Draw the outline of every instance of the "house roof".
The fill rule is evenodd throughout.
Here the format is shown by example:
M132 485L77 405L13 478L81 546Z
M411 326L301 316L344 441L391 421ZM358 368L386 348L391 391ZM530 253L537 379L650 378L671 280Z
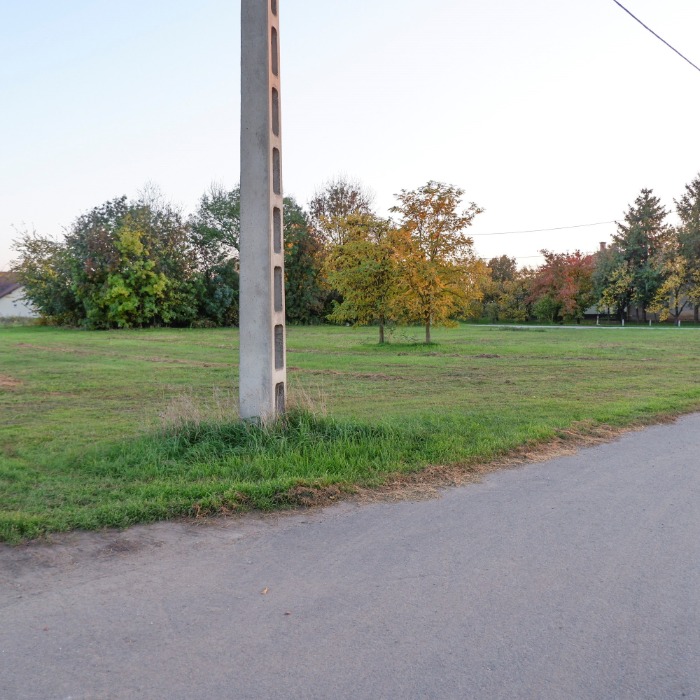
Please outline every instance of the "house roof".
M15 273L9 272L4 272L0 271L0 298L6 296L17 289L21 286Z

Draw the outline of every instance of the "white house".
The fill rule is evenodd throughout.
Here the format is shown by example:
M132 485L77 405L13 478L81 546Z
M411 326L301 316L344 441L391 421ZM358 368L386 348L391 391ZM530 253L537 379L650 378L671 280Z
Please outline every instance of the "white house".
M23 290L16 277L13 273L7 272L0 272L0 318L14 317L33 318L39 317L31 305L24 299Z

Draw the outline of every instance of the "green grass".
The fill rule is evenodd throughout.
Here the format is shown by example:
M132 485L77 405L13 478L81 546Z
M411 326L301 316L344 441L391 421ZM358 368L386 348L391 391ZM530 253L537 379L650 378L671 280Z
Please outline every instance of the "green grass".
M289 506L294 487L377 485L396 471L414 471L431 464L471 463L492 458L524 445L542 442L577 424L627 425L700 409L700 331L693 328L575 328L527 329L464 326L435 332L433 346L420 345L421 329L402 329L386 347L376 345L376 330L327 327L291 328L288 335L290 392L300 405L283 422L263 429L236 421L237 331L227 330L162 330L90 332L34 327L0 327L0 541L17 542L57 531L127 525L187 515L253 508L268 509ZM308 403L326 413L308 410Z

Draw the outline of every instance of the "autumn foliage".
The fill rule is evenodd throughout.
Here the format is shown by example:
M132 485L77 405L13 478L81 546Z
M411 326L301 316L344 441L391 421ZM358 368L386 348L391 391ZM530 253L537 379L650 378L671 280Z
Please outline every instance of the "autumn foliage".
M334 247L329 251L325 261L325 269L329 284L338 291L341 297L328 317L330 321L338 323L349 322L366 325L377 324L379 328L379 343L385 342L385 325L396 316L398 283L400 276L400 264L406 245L405 236L391 222L366 213L356 213L346 218L341 231L343 243Z
M473 241L466 233L474 218L483 210L472 202L465 211L459 211L463 191L453 186L432 181L414 191L403 190L397 195L398 203L392 210L399 218L399 229L404 235L404 246L401 250L401 274L397 281L396 302L401 317L406 321L419 322L424 326L426 343L430 343L430 330L433 325L450 325L456 316L466 316L471 303L482 294L476 280L484 266L473 253Z
M572 253L554 253L543 249L545 262L538 270L532 281L530 300L535 302L535 314L539 305L542 316L540 320L555 321L560 318L566 321L582 320L586 309L596 302L592 279L596 263L595 256L582 254L579 250Z
M579 322L590 313L646 322L648 312L657 320L679 321L689 308L700 322L700 174L675 202L676 225L666 221L670 213L650 189L643 189L622 215L609 245L594 253L541 251L545 263L535 268L519 266L517 258L501 255L486 262L477 256L468 230L483 209L473 202L463 205L463 189L431 180L417 189L400 191L387 219L374 212L372 194L356 181L340 176L325 183L305 207L286 196L283 222L286 311L288 323L306 324L327 322L378 326L380 343L385 341L385 329L396 324L419 324L425 329L425 341L430 344L432 327L453 325L462 320L479 318L494 322ZM240 189L212 185L188 217L154 190L142 193L136 201L121 196L80 215L60 240L25 230L14 243L17 258L11 268L21 282L26 298L49 323L97 328L121 328L170 325L207 327L238 323L240 212Z

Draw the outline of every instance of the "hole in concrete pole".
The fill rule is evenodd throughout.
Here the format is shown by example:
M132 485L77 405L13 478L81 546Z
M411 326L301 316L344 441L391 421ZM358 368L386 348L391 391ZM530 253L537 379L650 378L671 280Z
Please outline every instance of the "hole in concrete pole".
M285 387L284 383L278 383L275 388L275 406L277 414L283 414L285 411Z
M276 325L274 331L275 361L275 369L279 370L284 369L284 329L283 325Z
M277 148L273 148L273 190L275 194L280 195L281 193L281 173L280 150Z
M276 88L272 88L272 128L274 135L279 137L280 133L280 107L279 92Z
M271 64L272 71L275 76L279 76L279 55L278 36L278 32L276 28L272 26L271 33Z
M276 17L278 13L278 4L277 0L271 0L271 8L272 12Z
M280 254L282 250L282 214L280 208L276 207L273 210L273 245L275 254Z
M283 312L283 276L281 267L274 267L274 308L275 312Z

